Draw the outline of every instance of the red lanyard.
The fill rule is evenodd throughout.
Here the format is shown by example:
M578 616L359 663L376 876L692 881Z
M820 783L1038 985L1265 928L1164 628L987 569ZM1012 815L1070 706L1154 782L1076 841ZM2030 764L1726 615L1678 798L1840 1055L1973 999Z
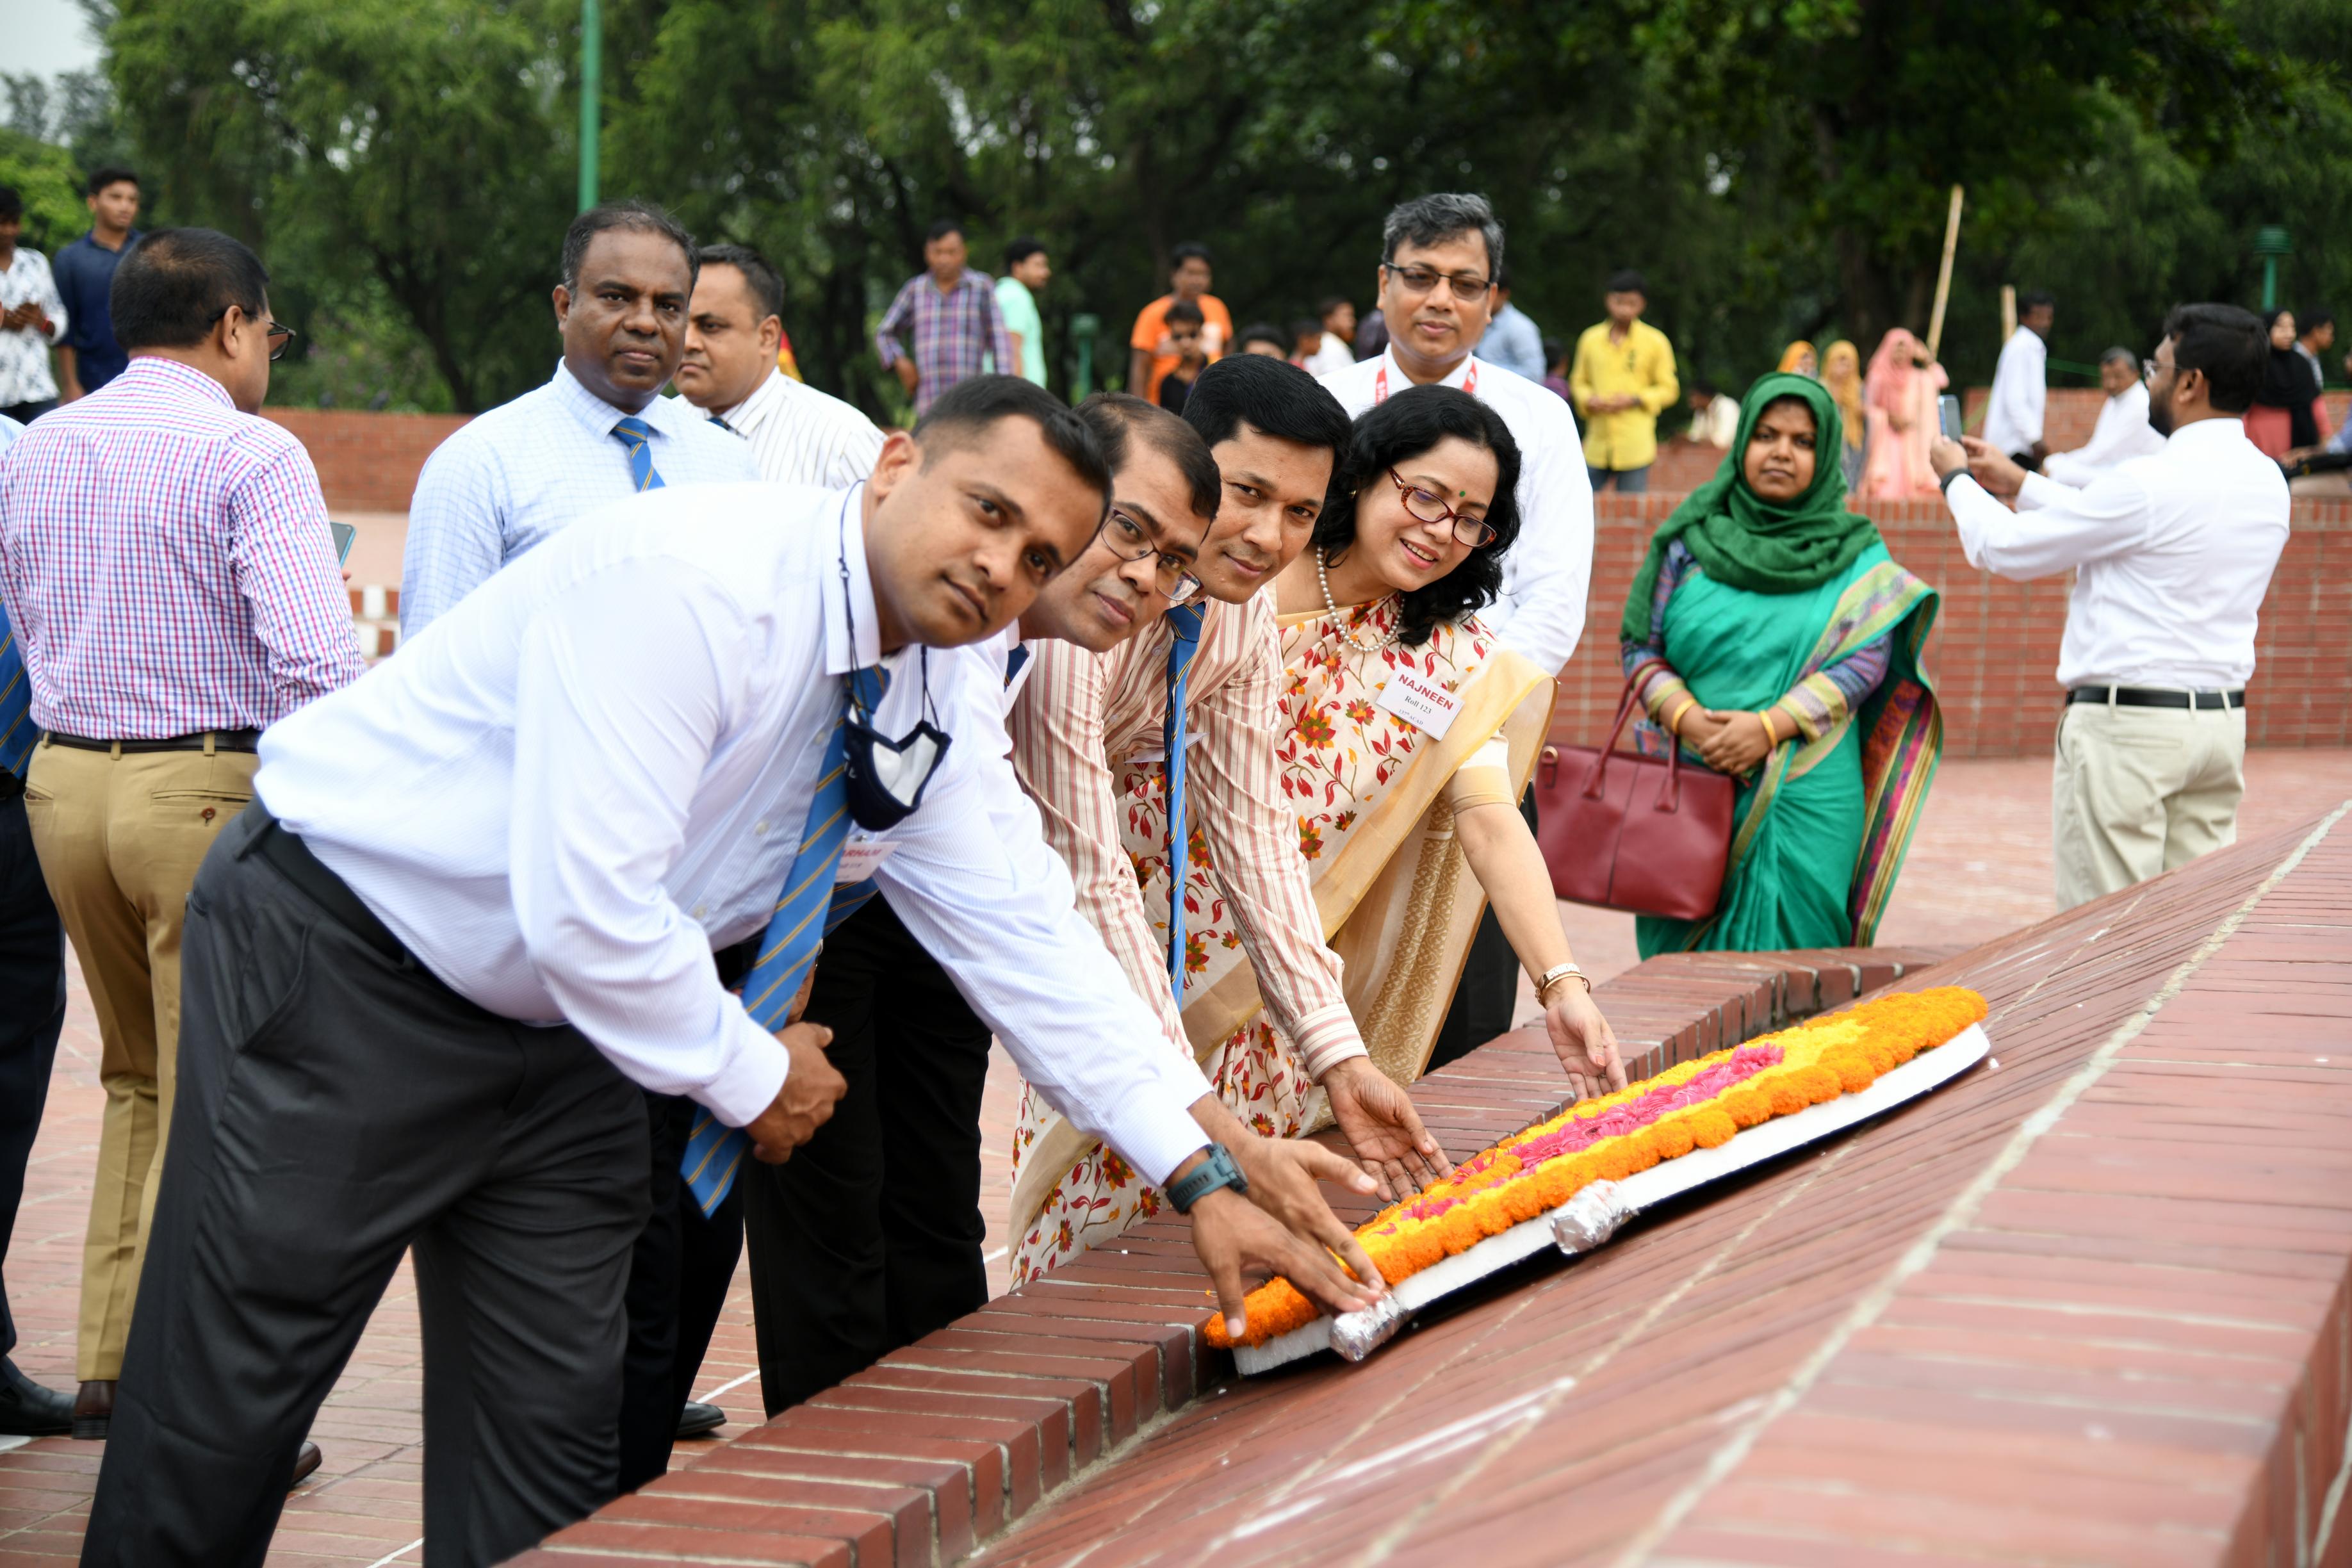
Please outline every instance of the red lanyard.
M1376 405L1385 401L1389 395L1387 365L1384 362L1376 375L1374 402ZM1475 358L1469 361L1469 368L1460 390L1475 395L1478 367Z

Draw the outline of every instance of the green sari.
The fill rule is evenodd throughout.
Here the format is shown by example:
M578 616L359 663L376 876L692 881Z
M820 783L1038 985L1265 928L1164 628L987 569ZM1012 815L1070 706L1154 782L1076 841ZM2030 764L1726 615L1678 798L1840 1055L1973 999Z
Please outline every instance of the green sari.
M1781 743L1737 796L1733 837L1723 897L1714 916L1696 923L1641 916L1636 936L1643 957L1673 951L1763 951L1868 944L1883 914L1940 754L1941 718L1917 658L1937 614L1934 590L1893 563L1883 544L1872 543L1840 574L1806 592L1766 595L1727 586L1698 571L1683 579L1668 605L1664 626L1668 659L1694 699L1713 710L1755 711L1792 696L1829 721L1815 735ZM1822 671L1892 633L1887 675L1856 711L1832 716L1843 701L1823 704Z

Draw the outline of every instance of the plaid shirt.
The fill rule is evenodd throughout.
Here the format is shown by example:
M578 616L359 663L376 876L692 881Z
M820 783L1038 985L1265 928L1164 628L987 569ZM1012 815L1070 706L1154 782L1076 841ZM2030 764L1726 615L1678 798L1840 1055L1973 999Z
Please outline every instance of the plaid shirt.
M340 579L317 474L300 441L278 426L236 411L221 384L199 371L162 357L141 356L104 388L36 422L0 461L0 595L16 625L30 676L33 720L43 728L99 739L168 738L215 729L261 728L363 672L346 591Z
M968 267L953 289L942 294L928 272L916 276L903 287L876 331L876 344L885 369L909 352L902 335L912 330L911 353L919 376L914 411L919 418L938 395L961 381L986 372L990 356L997 371L1016 374L1018 367L989 276Z

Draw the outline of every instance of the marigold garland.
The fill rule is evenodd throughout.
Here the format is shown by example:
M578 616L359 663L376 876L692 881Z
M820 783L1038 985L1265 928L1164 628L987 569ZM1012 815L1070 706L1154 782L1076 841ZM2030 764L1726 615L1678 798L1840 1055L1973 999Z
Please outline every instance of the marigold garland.
M1885 997L1675 1067L1611 1095L1587 1100L1502 1141L1457 1166L1454 1175L1385 1210L1357 1229L1356 1236L1390 1286L1560 1205L1594 1180L1618 1181L1696 1149L1719 1147L1744 1130L1868 1088L1880 1075L1956 1036L1987 1016L1986 1001L1973 990L1947 987ZM1313 1321L1319 1310L1279 1277L1248 1295L1245 1342L1255 1346ZM1211 1344L1232 1346L1221 1315L1211 1315L1206 1331Z

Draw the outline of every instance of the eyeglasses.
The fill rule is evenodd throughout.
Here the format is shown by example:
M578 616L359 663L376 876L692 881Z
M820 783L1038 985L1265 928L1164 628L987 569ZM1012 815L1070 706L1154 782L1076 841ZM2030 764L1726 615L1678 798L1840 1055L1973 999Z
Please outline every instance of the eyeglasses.
M272 363L281 362L289 348L291 342L298 334L296 330L265 318L264 323L266 339L268 346L268 359ZM206 328L223 318L232 307L224 307L208 318Z
M1452 522L1454 539L1475 549L1490 543L1496 536L1496 530L1485 521L1461 514L1446 502L1442 496L1405 480L1391 468L1387 475L1400 490L1402 502L1410 516L1427 523Z
M1483 299L1494 285L1491 279L1475 276L1443 273L1423 267L1396 265L1383 260L1381 268L1395 277L1410 293L1419 295L1430 293L1441 280L1445 283L1455 300L1468 303Z
M1159 551L1148 530L1123 510L1114 507L1107 516L1100 536L1117 558L1133 563L1158 554L1155 586L1160 594L1172 604L1184 604L1199 592L1202 584L1183 558Z

